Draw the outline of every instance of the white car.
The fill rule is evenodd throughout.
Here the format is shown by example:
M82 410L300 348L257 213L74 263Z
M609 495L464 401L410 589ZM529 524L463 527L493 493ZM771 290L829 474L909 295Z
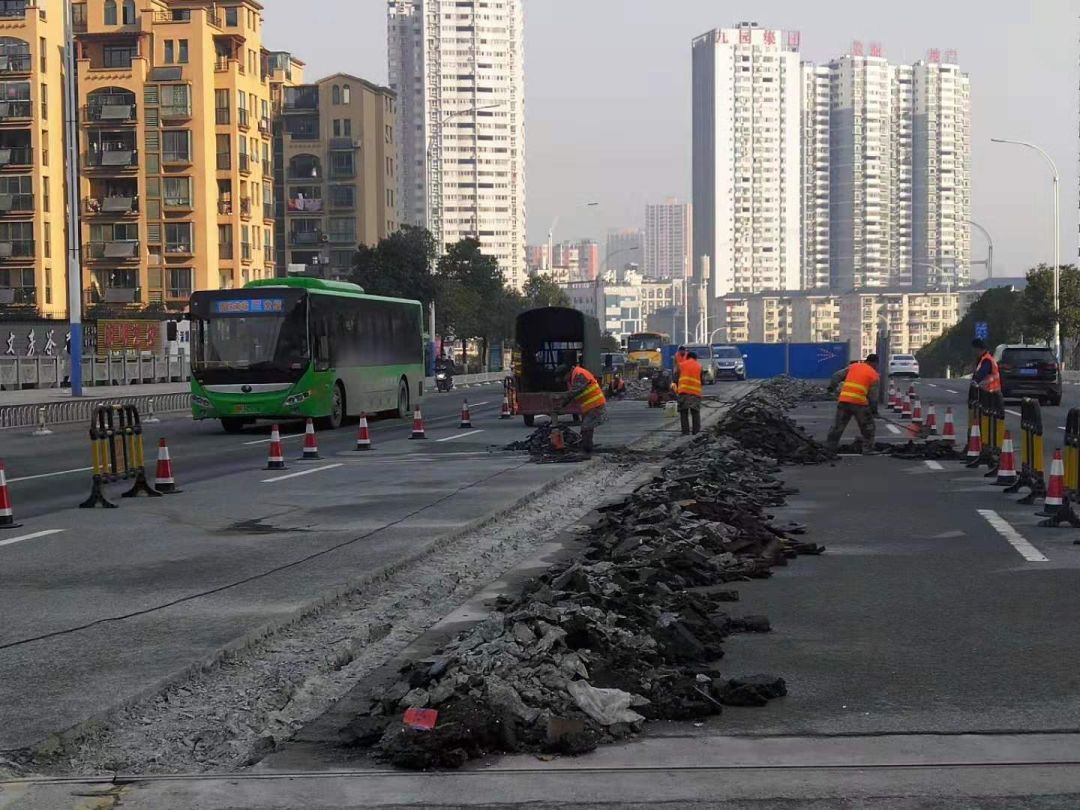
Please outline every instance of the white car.
M894 354L889 356L889 363L888 372L889 376L901 376L920 377L920 372L919 363L913 355L909 354Z

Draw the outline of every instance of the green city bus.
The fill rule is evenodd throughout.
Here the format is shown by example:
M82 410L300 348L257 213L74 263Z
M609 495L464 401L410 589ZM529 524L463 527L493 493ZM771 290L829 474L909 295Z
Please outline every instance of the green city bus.
M192 356L192 406L194 419L220 419L225 431L236 432L259 419L316 418L322 428L337 428L346 416L391 411L405 419L423 395L424 359L422 306L418 301L372 296L355 284L306 277L254 280L241 289L195 292L190 301Z

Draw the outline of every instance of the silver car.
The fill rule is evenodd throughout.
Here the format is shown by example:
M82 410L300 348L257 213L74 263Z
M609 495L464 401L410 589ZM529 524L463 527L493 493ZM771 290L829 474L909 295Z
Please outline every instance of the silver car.
M703 382L708 385L715 384L718 378L718 370L713 356L712 347L703 345L691 345L687 347L687 351L695 354L698 361L702 367L703 377Z
M746 372L745 357L737 346L729 345L712 346L712 356L718 378L741 380L746 380Z

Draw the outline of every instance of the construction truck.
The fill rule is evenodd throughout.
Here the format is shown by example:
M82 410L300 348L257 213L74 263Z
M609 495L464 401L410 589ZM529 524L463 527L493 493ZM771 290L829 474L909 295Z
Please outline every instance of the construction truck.
M517 316L515 327L514 372L514 388L517 410L522 416L526 426L532 426L537 415L547 415L554 421L562 414L571 414L575 422L580 421L580 408L576 403L562 404L568 390L568 377L575 357L580 357L582 365L600 380L603 372L600 353L600 331L597 319L570 308L558 307L544 307L526 311Z

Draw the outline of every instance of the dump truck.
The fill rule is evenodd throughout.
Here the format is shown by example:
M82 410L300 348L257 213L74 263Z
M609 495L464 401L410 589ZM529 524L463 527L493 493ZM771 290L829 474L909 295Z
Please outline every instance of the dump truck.
M554 421L562 414L571 414L575 422L580 421L581 413L578 404L561 405L568 390L568 378L573 356L580 356L582 365L599 379L602 375L600 352L600 331L597 319L570 308L558 307L543 307L526 311L518 315L515 326L514 380L517 408L527 426L532 426L537 415L547 415Z

